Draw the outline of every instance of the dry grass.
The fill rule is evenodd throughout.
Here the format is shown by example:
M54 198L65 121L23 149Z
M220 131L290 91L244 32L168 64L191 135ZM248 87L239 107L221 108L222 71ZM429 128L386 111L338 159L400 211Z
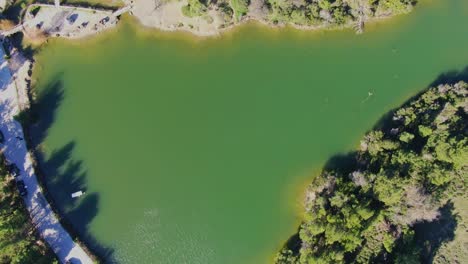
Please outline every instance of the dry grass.
M454 212L457 216L458 223L455 231L455 235L454 240L448 242L442 245L441 247L435 255L433 263L437 264L448 263L452 263L456 264L467 263L468 259L468 199L465 197L458 197L453 200L455 209Z

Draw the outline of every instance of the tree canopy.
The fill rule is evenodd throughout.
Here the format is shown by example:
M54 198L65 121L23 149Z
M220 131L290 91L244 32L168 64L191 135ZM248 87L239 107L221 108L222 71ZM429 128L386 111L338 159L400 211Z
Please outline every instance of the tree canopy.
M251 0L222 0L216 1L194 0L189 0L187 5L182 10L184 15L190 17L207 15L208 10L213 9L218 10L222 13L225 13L226 21L230 23L239 20L245 16L261 20L268 23L279 24L291 24L299 26L324 26L328 27L341 26L354 26L361 28L365 21L374 17L385 17L409 12L418 0ZM225 7L230 5L230 9Z
M396 111L376 129L369 132L361 142L359 150L349 155L351 166L327 166L309 187L305 207L307 212L299 231L300 248L284 248L276 259L276 263L420 263L434 256L434 252L428 252L427 245L433 243L440 243L436 246L431 245L433 251L444 241L439 235L435 230L453 229L457 220L451 211L453 206L452 200L457 197L466 196L466 182L468 174L468 98L468 86L464 81L451 85L440 85L427 90ZM427 228L428 225L446 225L445 228ZM427 236L432 232L432 237Z

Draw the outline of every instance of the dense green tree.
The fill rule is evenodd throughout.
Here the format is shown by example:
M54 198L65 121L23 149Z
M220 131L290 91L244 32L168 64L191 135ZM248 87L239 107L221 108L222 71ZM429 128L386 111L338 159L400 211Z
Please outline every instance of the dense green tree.
M466 182L468 175L468 85L462 82L452 85L442 85L429 89L410 102L394 112L393 117L382 126L368 133L361 142L360 150L351 155L353 166L332 168L323 171L312 183L307 194L305 218L300 228L299 235L302 245L299 251L294 252L286 248L279 255L276 263L420 263L426 246L415 238L419 234L414 227L421 223L432 223L440 219L442 209L457 195L466 195ZM374 1L374 3L384 3L390 8L401 8L408 1L402 1L397 4L393 1ZM327 4L321 4L321 8L332 8L331 1Z
M290 23L300 25L343 25L356 23L377 16L384 16L405 13L411 10L416 1L404 0L311 0L307 1L295 0L264 0L267 2L270 12L267 20L277 23Z

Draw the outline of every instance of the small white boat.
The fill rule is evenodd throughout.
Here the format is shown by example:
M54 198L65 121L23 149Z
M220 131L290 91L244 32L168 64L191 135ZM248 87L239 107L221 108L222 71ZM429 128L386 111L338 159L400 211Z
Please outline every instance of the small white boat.
M76 198L81 196L85 193L81 191L78 191L71 194L72 199L73 198Z

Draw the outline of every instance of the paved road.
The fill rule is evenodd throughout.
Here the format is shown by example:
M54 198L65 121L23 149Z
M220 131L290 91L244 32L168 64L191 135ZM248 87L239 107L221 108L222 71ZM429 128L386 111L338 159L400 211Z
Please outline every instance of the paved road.
M73 240L69 234L59 222L40 189L38 183L32 164L32 159L27 150L21 125L13 118L19 111L19 100L16 86L16 82L13 81L11 73L4 59L4 50L0 47L0 128L6 138L4 144L0 146L3 150L7 161L11 163L15 163L21 171L20 179L24 181L29 193L24 199L33 221L36 226L39 233L50 246L57 256L60 262L65 263L68 259L73 263L79 263L84 264L93 263L89 255L77 244Z

